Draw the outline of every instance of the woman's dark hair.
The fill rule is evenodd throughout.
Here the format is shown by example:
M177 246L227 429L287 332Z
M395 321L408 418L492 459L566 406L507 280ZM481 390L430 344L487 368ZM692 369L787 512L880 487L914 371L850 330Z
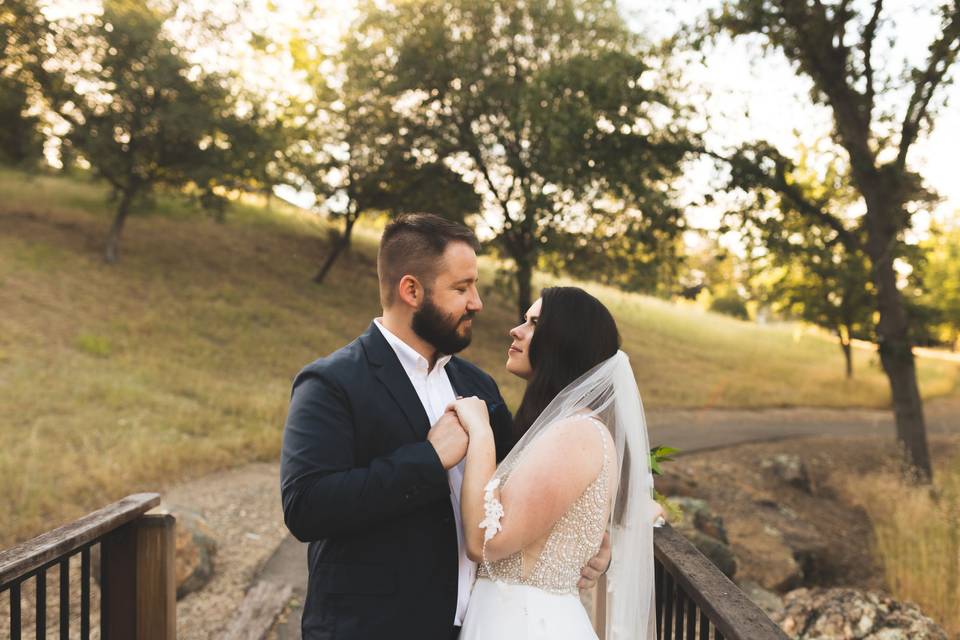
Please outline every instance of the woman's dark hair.
M514 420L514 432L516 439L520 438L555 397L572 382L597 365L615 355L620 345L620 338L615 321L608 309L597 299L582 289L574 287L552 287L542 290L540 315L528 350L528 354L533 372Z

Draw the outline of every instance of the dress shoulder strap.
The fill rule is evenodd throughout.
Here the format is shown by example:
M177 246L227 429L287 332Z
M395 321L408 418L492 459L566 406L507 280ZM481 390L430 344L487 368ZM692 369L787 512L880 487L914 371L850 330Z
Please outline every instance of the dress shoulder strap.
M606 470L608 465L609 458L607 438L607 427L600 419L592 415L588 417L588 418L597 429L601 438L601 442L603 447L603 469Z

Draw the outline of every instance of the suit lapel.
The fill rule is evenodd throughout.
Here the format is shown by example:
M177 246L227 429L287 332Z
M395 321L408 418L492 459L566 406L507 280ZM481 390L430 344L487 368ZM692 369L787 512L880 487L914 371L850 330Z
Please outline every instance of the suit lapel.
M368 359L373 368L375 375L384 386L389 394L400 408L414 434L421 439L425 439L430 427L429 420L418 395L395 353L373 322L360 339Z
M445 371L456 396L462 396L464 397L475 394L466 392L469 390L465 388L460 376L456 358L453 358L446 364Z

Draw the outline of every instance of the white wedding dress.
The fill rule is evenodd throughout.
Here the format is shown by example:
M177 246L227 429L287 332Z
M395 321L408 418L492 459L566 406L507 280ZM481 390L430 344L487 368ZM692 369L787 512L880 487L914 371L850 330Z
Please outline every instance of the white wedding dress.
M605 531L609 531L613 558L607 577L605 640L652 640L656 638L654 613L653 507L648 441L641 399L627 354L620 351L573 382L556 396L500 464L484 490L484 519L479 526L485 530L484 551L459 640L597 640L597 635L579 597L578 584L583 566L599 551ZM533 477L556 478L558 482L576 477L589 479L599 465L600 471L542 539L496 562L487 559L487 543L502 531L502 492L517 469L547 471ZM520 509L519 522L544 494L521 483L526 493L512 495L505 508ZM551 448L559 440L576 443L576 453ZM596 428L597 442L581 431L569 432L565 428L588 429ZM527 459L533 467L523 467Z
M603 445L603 465L597 477L551 530L543 547L532 566L524 567L524 550L501 560L480 565L461 634L459 640L596 640L597 636L580 599L577 585L583 567L598 552L607 524L611 505L609 444L602 423L593 418ZM492 493L488 491L488 501L492 499Z

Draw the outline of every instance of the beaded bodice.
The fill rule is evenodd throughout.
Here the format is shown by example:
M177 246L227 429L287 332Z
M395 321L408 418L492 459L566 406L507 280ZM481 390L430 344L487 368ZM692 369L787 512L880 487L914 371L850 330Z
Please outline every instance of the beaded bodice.
M540 553L528 571L524 566L524 549L498 561L479 563L478 577L492 578L497 581L533 586L554 593L577 593L581 570L599 549L607 523L610 502L609 457L605 428L599 420L590 418L599 431L603 444L603 464L598 476L555 524L550 531Z

